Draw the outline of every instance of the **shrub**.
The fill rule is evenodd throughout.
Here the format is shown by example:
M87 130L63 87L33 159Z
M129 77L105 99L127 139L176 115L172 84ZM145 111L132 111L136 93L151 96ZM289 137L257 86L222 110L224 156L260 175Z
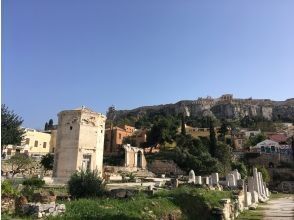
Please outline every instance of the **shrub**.
M54 155L49 153L43 156L42 157L41 161L40 162L43 167L44 167L45 171L50 170L54 169L53 168L54 160Z
M82 171L77 171L73 174L68 182L68 188L70 195L74 197L75 198L86 198L100 196L103 194L104 190L104 186L102 182L102 180L98 175L98 171L96 170L92 171L88 170L85 171L81 170Z
M32 178L25 180L23 183L23 185L28 186L35 188L42 188L40 187L44 186L45 182L44 180L36 178Z
M21 194L27 198L29 200L27 201L32 201L33 199L34 191L35 193L34 187L29 186L25 186L21 191Z
M232 168L233 170L236 169L240 172L242 180L243 179L245 179L248 175L247 167L246 166L243 162L235 161L233 162L232 163Z
M17 190L13 187L12 182L8 180L4 180L1 184L1 196L15 196L19 194L18 190Z

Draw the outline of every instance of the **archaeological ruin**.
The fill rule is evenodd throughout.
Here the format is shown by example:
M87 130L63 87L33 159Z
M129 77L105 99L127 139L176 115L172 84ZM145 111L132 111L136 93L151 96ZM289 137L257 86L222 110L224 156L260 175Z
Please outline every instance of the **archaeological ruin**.
M93 170L97 169L102 175L103 159L104 134L105 130L105 123L106 117L87 108L83 107L72 110L67 110L63 111L58 114L58 127L56 148L54 162L53 177L56 182L66 182L69 178L76 170L87 169Z

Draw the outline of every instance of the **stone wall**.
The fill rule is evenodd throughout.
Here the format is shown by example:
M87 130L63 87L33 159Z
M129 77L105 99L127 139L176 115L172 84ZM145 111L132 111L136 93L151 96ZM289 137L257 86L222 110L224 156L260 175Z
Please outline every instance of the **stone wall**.
M1 213L14 213L15 209L15 199L11 197L3 196L1 196Z
M136 167L132 167L116 166L104 166L104 172L111 173L116 173L120 171L125 172L134 172L138 170L138 168Z
M278 190L282 192L290 193L294 193L294 181L282 181L278 186Z
M180 169L176 163L174 161L170 160L153 160L155 161L150 161L147 166L149 171L153 172L155 174L169 174L178 175L182 175L186 174L186 172Z

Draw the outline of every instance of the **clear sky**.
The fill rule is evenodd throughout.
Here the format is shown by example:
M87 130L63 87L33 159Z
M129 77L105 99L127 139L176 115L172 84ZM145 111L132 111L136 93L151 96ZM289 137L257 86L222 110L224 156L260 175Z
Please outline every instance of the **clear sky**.
M268 98L276 100L284 100L294 96L294 0L232 0L228 1L214 0L188 0L184 1L162 0L150 0L146 1L134 0L104 0L2 0L2 101L23 118L25 127L43 128L44 123L52 117L56 123L56 116L59 111L84 105L103 114L112 103L118 109L129 109L144 105L173 103L183 99L195 99L200 96L218 97L225 93L231 93L240 98Z

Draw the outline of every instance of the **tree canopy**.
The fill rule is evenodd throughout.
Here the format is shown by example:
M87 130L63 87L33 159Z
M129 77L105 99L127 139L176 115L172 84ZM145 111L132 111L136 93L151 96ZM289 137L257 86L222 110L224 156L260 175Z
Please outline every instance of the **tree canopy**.
M210 120L209 133L210 131L209 136L209 153L212 154L210 155L214 157L216 153L217 144L216 135L214 128L213 122L211 121Z
M158 116L151 129L148 133L147 136L147 143L150 145L160 144L164 144L166 142L171 143L175 137L177 133L177 130L179 125L179 121L174 117L166 117Z
M177 144L176 151L176 155L174 159L177 164L183 169L187 171L191 170L192 169L197 171L197 173L203 174L207 174L213 172L217 172L218 170L219 165L218 161L209 154L207 147L203 145L202 141L200 139L196 139L189 135L179 135L176 140Z
M45 171L50 170L54 169L53 168L54 160L54 155L49 153L43 156L42 157L41 161L40 162L43 167L44 167Z
M8 107L3 104L1 106L1 150L4 148L2 147L9 144L16 145L20 145L23 137L24 131L20 126L22 125L23 121L21 117L16 114L12 111L8 109Z
M18 173L22 173L23 171L31 169L34 165L33 161L28 155L24 154L17 154L13 156L6 162L11 166L12 176L13 174L13 176Z
M254 146L259 143L265 140L266 138L266 137L263 133L259 133L261 134L258 134L254 136L250 136L246 144L248 146Z

